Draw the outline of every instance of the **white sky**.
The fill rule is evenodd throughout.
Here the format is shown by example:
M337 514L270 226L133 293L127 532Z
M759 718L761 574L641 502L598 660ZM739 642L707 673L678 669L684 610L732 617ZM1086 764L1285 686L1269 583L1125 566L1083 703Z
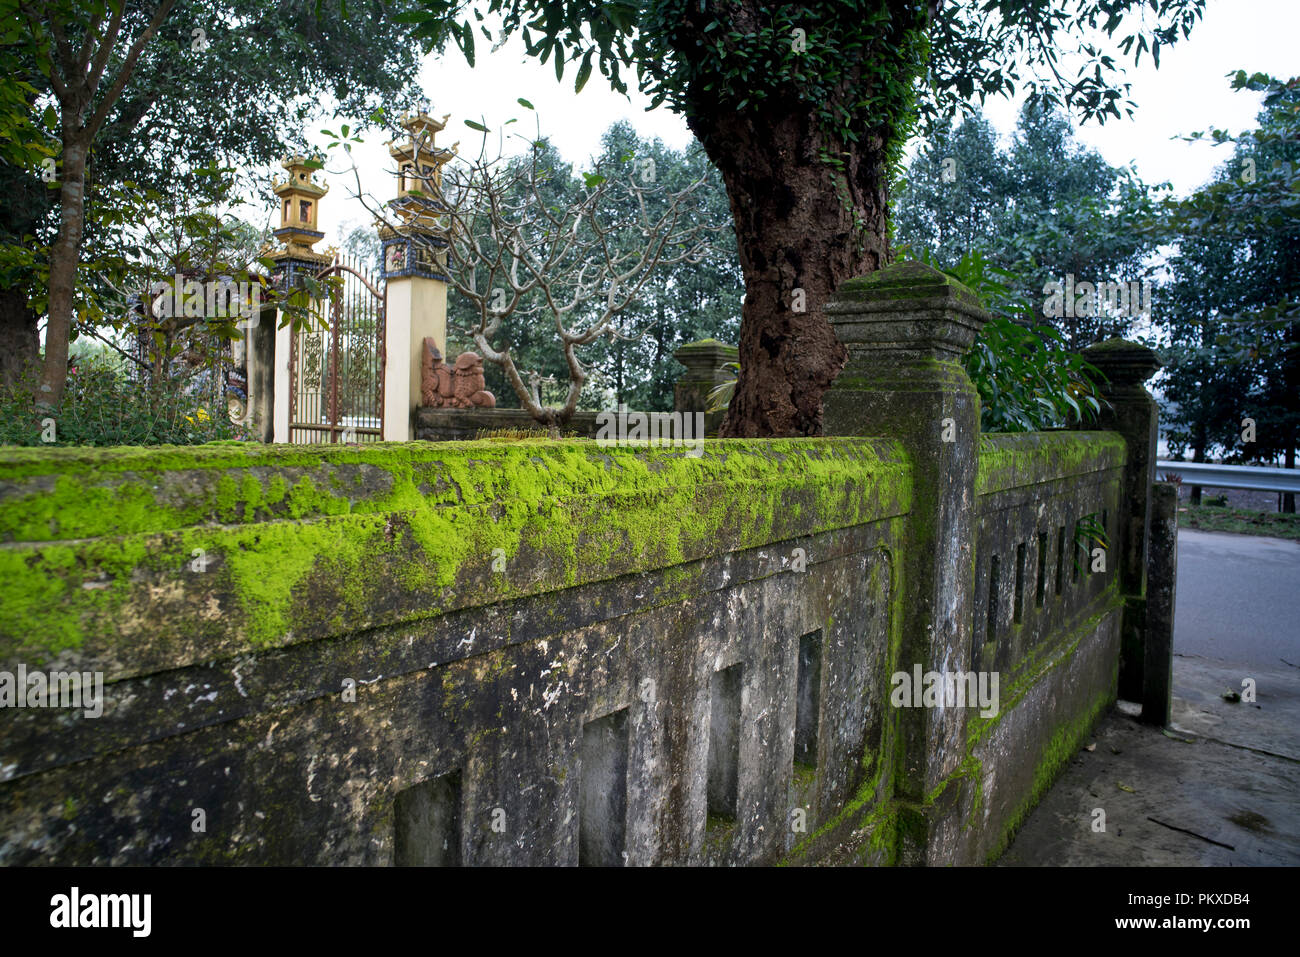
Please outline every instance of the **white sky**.
M1185 194L1208 179L1215 165L1228 157L1231 148L1182 142L1173 138L1214 126L1236 132L1253 126L1261 95L1247 91L1232 93L1225 75L1238 69L1289 78L1296 70L1295 38L1300 32L1300 0L1209 0L1203 21L1194 28L1191 38L1163 51L1158 71L1145 54L1140 67L1126 67L1137 109L1134 118L1084 126L1076 134L1114 166L1134 163L1140 177L1148 183L1171 182L1176 192ZM632 91L629 98L611 91L597 71L580 94L573 95L574 64L566 64L565 79L557 83L552 63L542 65L524 55L522 42L516 38L493 54L479 35L476 67L471 69L453 46L443 58L427 57L417 80L435 115L452 114L446 131L438 137L440 146L460 140L462 153L477 149L479 135L464 125L465 118L484 122L495 131L510 117L520 118L510 129L533 135L535 117L516 102L522 96L534 104L543 129L568 160L581 163L598 150L600 135L616 120L628 119L643 136L659 136L671 147L683 148L694 140L683 119L662 107L646 113L647 99ZM351 174L337 175L346 163L341 149L332 154L326 168L331 189L321 208L321 227L328 235L319 247L338 242L346 228L371 220L352 194L356 185ZM393 196L396 182L385 172L391 162L381 136L372 133L364 146L353 147L364 188L380 200ZM1000 133L1011 133L1020 103L992 99L983 110ZM324 147L326 139L314 135L313 142Z

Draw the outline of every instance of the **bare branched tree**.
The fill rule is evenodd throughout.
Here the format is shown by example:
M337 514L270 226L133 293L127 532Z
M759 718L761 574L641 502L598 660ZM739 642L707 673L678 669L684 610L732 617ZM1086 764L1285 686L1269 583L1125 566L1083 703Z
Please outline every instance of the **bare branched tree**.
M445 259L451 286L470 303L476 318L470 328L455 330L474 342L484 359L500 366L524 409L554 434L571 419L588 376L577 351L603 336L637 338L620 332L615 319L632 304L656 269L701 261L711 253L714 235L726 229L728 224L701 222L692 207L703 178L674 193L654 183L654 173L628 160L617 169L599 167L565 189L553 181L558 174L544 162L540 134L524 155L506 158L500 148L491 153L485 131L477 158L455 157L441 173L425 175L415 197L428 205L420 221L437 224L437 238L424 240L432 253ZM543 320L551 321L568 370L568 389L562 406L547 406L542 399L541 375L517 368L509 343L512 325Z

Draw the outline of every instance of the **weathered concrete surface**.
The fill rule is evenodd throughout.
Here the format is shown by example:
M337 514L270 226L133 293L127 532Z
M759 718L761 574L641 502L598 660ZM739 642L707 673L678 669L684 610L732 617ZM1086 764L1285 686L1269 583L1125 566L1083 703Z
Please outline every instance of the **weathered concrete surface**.
M1127 448L1118 548L1120 565L1120 589L1125 598L1122 631L1119 682L1119 695L1129 700L1142 700L1145 652L1146 582L1149 539L1149 504L1155 476L1158 423L1158 405L1143 384L1161 367L1157 354L1148 347L1116 338L1087 347L1081 355L1102 372L1106 380L1100 388L1105 401L1097 414L1095 427L1114 431L1124 436Z
M833 435L885 434L899 436L914 464L914 502L909 528L911 548L905 560L902 669L923 661L942 673L964 671L970 659L976 475L979 467L979 397L960 362L989 318L970 289L921 263L903 262L843 284L825 310L840 341L847 347L849 360L824 399L826 433ZM954 792L947 783L967 756L965 709L944 706L904 711L899 718L905 756L899 771L899 795L917 807L913 819L902 831L902 861L909 863L951 863L956 844L938 834L955 829L955 802L948 798L938 805L928 799L938 791Z
M1159 482L1153 484L1150 512L1150 559L1143 676L1142 717L1145 722L1161 727L1169 724L1172 695L1172 661L1174 641L1176 595L1177 590L1178 510L1176 485Z

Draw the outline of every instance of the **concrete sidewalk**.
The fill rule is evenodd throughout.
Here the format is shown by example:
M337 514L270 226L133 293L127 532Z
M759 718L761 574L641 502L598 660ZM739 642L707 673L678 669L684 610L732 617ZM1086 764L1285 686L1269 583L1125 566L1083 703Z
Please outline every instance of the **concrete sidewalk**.
M1173 722L1167 731L1140 724L1134 716L1138 708L1122 703L1101 720L1089 741L1094 750L1081 750L1024 824L998 864L1027 866L1300 865L1300 669L1280 664L1276 669L1240 666L1192 655L1177 655L1174 662ZM1255 679L1256 702L1229 702L1221 696L1228 691L1242 692L1242 678ZM1104 811L1105 831L1094 830L1095 809Z

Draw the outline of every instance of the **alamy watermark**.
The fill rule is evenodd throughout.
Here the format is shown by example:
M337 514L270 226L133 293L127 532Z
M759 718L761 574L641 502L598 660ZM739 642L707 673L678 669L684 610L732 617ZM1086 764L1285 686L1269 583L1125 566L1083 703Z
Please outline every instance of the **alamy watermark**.
M103 711L103 672L28 671L26 665L19 664L16 673L0 670L0 708L58 708L83 709L87 718L99 718Z
M995 717L999 712L999 688L1000 676L998 672L923 672L921 664L915 664L911 673L902 671L894 673L891 679L891 704L895 707L979 707L981 717L988 718Z
M599 446L620 446L643 442L653 445L690 447L687 456L698 457L703 454L704 424L704 412L629 412L621 408L618 412L606 411L598 413L596 417L597 432L595 438Z
M1050 279L1041 291L1048 296L1043 305L1044 315L1049 318L1114 317L1151 318L1151 285L1148 281L1116 282L1076 282L1073 273L1068 273L1063 283Z
M134 937L148 937L151 932L151 893L129 893L118 894L104 893L84 893L74 885L67 894L57 894L51 897L50 926L54 928L119 928L131 930Z

